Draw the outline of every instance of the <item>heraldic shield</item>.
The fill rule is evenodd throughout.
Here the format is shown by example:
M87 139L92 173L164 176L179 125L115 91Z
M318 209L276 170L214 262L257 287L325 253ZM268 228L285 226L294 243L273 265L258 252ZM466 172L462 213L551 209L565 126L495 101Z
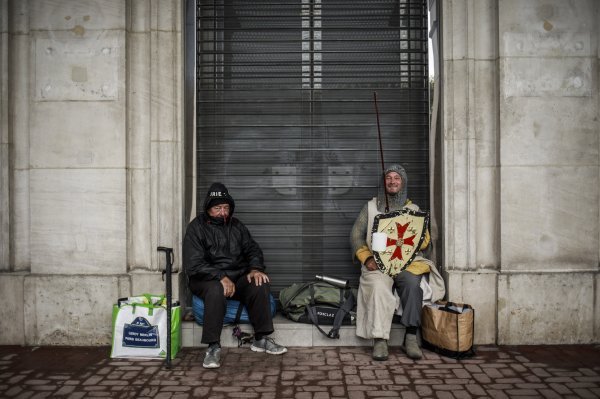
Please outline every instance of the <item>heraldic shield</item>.
M430 214L426 212L404 209L401 210L375 216L372 233L383 233L387 236L386 247L383 251L373 251L374 257L379 269L384 273L393 277L406 269L414 259L425 237Z

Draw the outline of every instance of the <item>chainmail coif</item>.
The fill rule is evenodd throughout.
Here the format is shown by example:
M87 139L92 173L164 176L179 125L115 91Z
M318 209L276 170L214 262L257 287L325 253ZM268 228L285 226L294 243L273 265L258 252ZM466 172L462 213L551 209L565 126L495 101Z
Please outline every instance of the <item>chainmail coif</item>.
M381 213L385 213L385 186L383 178L386 174L393 171L399 174L402 179L402 188L396 195L388 195L388 203L390 212L402 209L407 200L407 184L408 180L406 172L402 166L398 164L393 164L388 166L380 177L378 185L377 208ZM351 243L353 257L357 250L366 244L366 232L368 224L368 206L366 203L363 207L356 220L352 230L350 239Z
M402 186L400 191L396 194L388 195L389 212L390 212L402 209L406 202L407 198L407 192L408 178L405 170L400 164L391 164L385 169L383 174L379 180L377 200L377 208L380 212L384 213L386 204L385 199L385 191L384 176L391 172L396 172L402 177Z

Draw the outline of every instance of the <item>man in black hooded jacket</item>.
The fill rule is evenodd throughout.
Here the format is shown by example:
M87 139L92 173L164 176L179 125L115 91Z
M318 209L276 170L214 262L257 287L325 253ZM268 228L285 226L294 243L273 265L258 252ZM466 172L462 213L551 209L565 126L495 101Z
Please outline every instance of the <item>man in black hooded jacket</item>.
M190 289L193 294L203 299L205 306L204 322L201 342L209 345L202 365L206 368L220 368L220 339L226 308L227 298L239 300L247 307L250 321L254 329L255 339L250 348L254 351L278 355L287 352L286 348L266 337L274 331L273 326L270 301L270 280L265 271L262 251L245 226L239 219L233 217L235 203L224 184L216 182L210 186L204 204L204 212L198 216L188 225L183 244L183 262Z

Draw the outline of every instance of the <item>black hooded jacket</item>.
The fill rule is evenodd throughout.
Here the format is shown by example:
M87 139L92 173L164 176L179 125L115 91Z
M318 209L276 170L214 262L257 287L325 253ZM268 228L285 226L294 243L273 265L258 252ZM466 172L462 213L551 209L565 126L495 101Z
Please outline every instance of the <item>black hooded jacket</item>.
M263 253L260 247L254 240L245 225L239 220L233 217L234 203L225 186L219 183L214 183L210 188L206 198L204 206L205 212L197 217L188 225L183 244L183 262L185 271L189 279L210 280L219 280L226 276L234 282L252 269L264 271ZM230 214L228 219L210 217L207 211L214 203L230 203ZM217 198L210 196L215 193L222 195Z

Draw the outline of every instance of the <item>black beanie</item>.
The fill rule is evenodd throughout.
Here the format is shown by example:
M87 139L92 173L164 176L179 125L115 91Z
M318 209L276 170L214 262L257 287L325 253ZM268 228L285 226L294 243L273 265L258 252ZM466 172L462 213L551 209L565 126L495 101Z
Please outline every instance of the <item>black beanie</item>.
M219 182L214 182L216 183L212 183L207 193L204 206L204 210L207 211L212 207L221 204L229 204L230 208L230 215L233 214L235 204L233 199L230 195L225 185Z

